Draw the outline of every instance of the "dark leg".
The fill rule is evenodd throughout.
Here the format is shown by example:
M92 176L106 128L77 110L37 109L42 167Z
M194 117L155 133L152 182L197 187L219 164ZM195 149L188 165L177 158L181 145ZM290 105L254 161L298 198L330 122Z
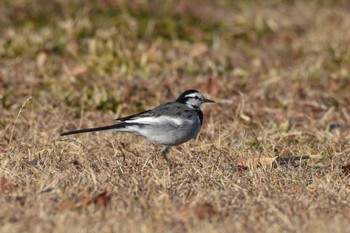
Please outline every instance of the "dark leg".
M167 155L169 151L169 147L167 146L162 146L161 150L160 151L161 154L168 163L169 161L169 160L167 156Z

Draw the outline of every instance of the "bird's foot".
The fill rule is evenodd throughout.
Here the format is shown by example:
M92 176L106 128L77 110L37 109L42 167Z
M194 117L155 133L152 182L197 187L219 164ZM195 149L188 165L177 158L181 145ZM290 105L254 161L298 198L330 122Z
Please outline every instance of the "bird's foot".
M168 163L169 163L169 159L167 155L168 155L169 149L169 147L167 146L162 146L161 150L160 151L161 154Z

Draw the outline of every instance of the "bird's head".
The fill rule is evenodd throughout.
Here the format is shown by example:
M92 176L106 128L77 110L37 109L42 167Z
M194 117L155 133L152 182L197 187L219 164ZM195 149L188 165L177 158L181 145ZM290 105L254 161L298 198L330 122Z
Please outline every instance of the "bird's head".
M204 103L215 103L215 101L205 98L199 91L195 90L187 90L181 94L177 99L176 102L182 103L187 105L192 108L200 108L200 106Z

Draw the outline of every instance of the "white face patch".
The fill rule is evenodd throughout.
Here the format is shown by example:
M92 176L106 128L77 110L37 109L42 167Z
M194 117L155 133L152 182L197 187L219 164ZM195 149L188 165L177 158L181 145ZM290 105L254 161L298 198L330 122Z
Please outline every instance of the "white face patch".
M188 98L185 103L188 106L193 109L198 108L202 105L204 101L203 100L204 98L201 93L197 92L193 92L195 93L191 93L185 96L185 98Z

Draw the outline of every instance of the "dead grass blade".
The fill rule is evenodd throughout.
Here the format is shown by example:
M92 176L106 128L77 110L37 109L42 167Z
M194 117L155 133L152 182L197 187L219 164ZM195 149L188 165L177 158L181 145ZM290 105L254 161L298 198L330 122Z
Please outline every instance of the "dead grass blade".
M296 166L300 165L309 161L310 157L311 156L290 156L288 157L278 157L276 160L276 162L280 165L289 165Z
M248 168L267 167L272 167L276 161L277 160L277 156L275 157L259 157L255 158L251 157L247 158L240 158L236 159L236 165L241 168L244 167Z
M269 167L273 167L277 165L288 165L297 166L308 161L311 158L308 156L300 156L280 157L276 156L274 157L258 157L240 158L236 159L236 162L237 166L240 170L244 170L248 168Z
M31 95L22 105L16 116L13 127L12 127L10 136L9 141L9 145L11 145L13 137L14 130L17 123L19 117L21 113L27 104L32 98Z

